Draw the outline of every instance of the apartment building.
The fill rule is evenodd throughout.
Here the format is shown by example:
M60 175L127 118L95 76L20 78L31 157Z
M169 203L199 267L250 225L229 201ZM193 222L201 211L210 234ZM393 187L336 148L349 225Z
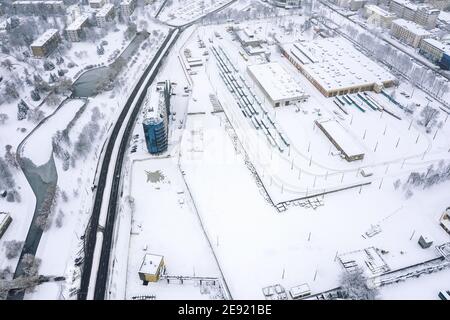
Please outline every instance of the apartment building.
M113 20L115 15L114 5L109 3L103 6L96 14L96 22L98 27L103 27L109 22Z
M127 18L132 15L136 6L136 0L123 0L120 4L120 13L123 18Z
M66 29L67 39L71 42L80 42L83 37L83 28L87 26L89 18L89 16L87 15L81 15L70 24Z
M429 38L431 39L423 39L420 43L419 52L430 60L438 64L442 68L448 70L450 69L450 44L443 43L437 40Z
M410 2L406 0L392 0L389 6L389 10L393 13L399 18L402 18L406 20L413 21L423 26L427 29L433 29L436 25L437 21L440 11L423 4L417 5Z
M34 57L42 58L47 56L55 50L60 42L61 42L61 38L58 29L49 29L44 33L30 45L31 50Z
M408 21L404 19L397 19L392 21L391 32L390 30L391 35L398 39L402 42L416 48L418 47L422 39L429 38L432 34L419 25L411 21Z

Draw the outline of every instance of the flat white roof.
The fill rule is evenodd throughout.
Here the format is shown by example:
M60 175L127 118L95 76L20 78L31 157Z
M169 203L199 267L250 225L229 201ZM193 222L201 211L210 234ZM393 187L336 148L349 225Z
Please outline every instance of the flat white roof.
M414 22L403 19L397 19L392 21L392 23L402 27L408 30L418 36L428 36L432 34L426 30L422 27Z
M81 15L72 22L66 29L68 31L73 31L80 30L82 25L88 20L89 16L87 15Z
M395 78L392 74L357 50L350 42L340 38L323 38L310 41L283 44L282 47L291 57L295 61L322 87L328 91L332 91L344 89L356 86L367 86L394 80Z
M335 141L340 147L349 157L357 155L364 154L364 152L347 130L336 120L327 120L323 121L318 121L320 124L328 133Z
M275 62L273 63L268 63L248 66L248 70L257 80L268 96L275 102L283 100L292 100L304 98L306 95L300 86L295 81L288 72L286 72L282 66Z
M114 5L110 3L106 3L97 13L96 16L100 17L105 16L107 16L114 7Z
M445 23L446 23L450 24L450 12L441 11L438 17L438 19Z
M366 9L371 11L381 16L386 17L393 17L397 16L393 13L387 11L376 5L375 5L367 4L369 5L365 5Z
M140 268L139 272L147 274L156 274L157 271L160 264L163 259L163 255L149 254L145 254L142 264Z
M305 283L306 284L304 284L297 286L291 288L290 291L291 295L295 297L298 296L303 295L307 293L310 293L310 289L309 285Z
M57 29L49 29L45 32L30 45L33 46L37 46L39 47L43 45L52 37L59 32Z
M10 215L8 214L10 213L0 212L0 226L4 226L3 225L6 221Z
M166 115L166 111L164 98L163 93L164 87L156 83L151 85L147 90L143 108L144 122L159 119L163 119Z
M249 42L262 41L262 39L258 37L255 33L246 28L245 29L241 29L236 31L237 36L239 37L241 41L245 42Z

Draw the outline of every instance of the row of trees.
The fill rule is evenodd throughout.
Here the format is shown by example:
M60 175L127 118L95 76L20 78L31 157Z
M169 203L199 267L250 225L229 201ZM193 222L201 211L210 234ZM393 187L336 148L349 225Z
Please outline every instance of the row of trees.
M406 198L409 198L414 195L412 189L423 188L421 189L426 189L446 181L450 181L450 162L446 163L442 159L436 167L434 165L430 165L425 172L418 172L414 171L410 173L402 188L405 193ZM402 183L400 179L399 179L394 182L395 189L398 189Z
M440 76L436 76L435 72L429 69L423 67L415 63L408 55L379 39L382 35L378 31L374 31L373 35L363 31L362 32L350 24L346 24L342 30L364 48L372 54L373 54L375 58L386 63L409 78L413 84L421 87L425 87L433 94L441 98L442 98L450 91L450 87L446 79Z

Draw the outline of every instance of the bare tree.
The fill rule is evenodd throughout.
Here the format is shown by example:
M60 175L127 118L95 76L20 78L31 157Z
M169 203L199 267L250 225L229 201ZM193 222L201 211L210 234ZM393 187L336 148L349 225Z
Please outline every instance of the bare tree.
M427 129L427 133L437 122L437 119L439 115L439 111L430 106L425 106L420 113L420 117L422 117L418 120L418 124L422 125Z

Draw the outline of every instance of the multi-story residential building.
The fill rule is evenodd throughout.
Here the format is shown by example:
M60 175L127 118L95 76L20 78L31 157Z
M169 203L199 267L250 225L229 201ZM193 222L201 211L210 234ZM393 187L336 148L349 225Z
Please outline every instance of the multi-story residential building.
M271 3L279 7L286 8L297 8L301 7L301 0L270 0Z
M435 28L440 11L436 9L432 9L424 6L420 6L416 11L414 21L419 24L423 26L427 29L431 29Z
M424 39L420 42L419 51L420 53L432 61L438 64L442 68L446 70L450 70L450 44L446 44L434 39Z
M80 42L83 37L83 28L87 26L89 20L89 16L87 15L81 15L70 24L66 29L66 31L67 39L72 42Z
M113 20L115 15L114 5L109 3L106 3L96 14L96 22L98 27L104 27L107 23L108 22Z
M437 21L440 11L436 9L431 8L426 5L417 5L410 2L406 0L391 0L390 2L389 9L391 12L396 14L398 18L402 18L411 21L413 21L423 26L427 29L433 29L436 25Z
M392 23L392 21L396 19L396 15L393 13L387 11L375 5L367 5L363 8L365 8L365 15L369 24L385 28L390 28Z
M47 56L56 49L58 45L61 41L61 38L58 29L49 29L33 42L30 47L32 52L33 56L41 58Z
M37 15L41 14L52 15L60 15L65 14L65 6L63 1L49 0L44 1L17 1L13 2L13 9L15 14L22 15Z
M102 8L105 3L105 0L89 0L89 3L90 7L95 9Z
M430 37L431 33L424 29L424 28L413 22L402 19L397 19L392 22L391 31L391 35L398 39L402 42L416 48L419 46L421 40Z
M143 110L144 114L144 119L142 123L148 152L152 154L157 154L166 151L168 147L168 128L170 111L171 81L166 81L164 82L160 82L150 87L147 92Z
M132 15L136 6L136 0L123 0L120 4L120 13L123 18L126 18Z

